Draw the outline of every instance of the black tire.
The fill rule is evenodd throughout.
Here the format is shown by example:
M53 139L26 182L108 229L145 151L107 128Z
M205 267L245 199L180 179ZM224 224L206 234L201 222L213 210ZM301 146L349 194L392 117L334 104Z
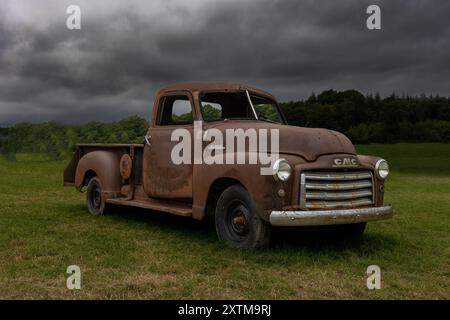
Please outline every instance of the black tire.
M266 246L270 243L272 226L267 222L258 216L249 194L241 185L234 185L229 187L222 193L217 202L215 213L215 221L216 231L219 239L231 246L240 248L251 249L258 248Z
M107 211L107 205L101 196L102 189L100 179L96 177L92 177L94 178L90 179L87 186L86 201L88 211L93 215L104 215Z

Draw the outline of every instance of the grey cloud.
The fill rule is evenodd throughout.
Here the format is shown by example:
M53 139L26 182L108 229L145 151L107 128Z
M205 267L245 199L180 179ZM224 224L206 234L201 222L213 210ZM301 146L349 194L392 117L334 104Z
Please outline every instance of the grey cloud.
M449 70L450 66L450 27L447 21L450 8L448 1L317 1L221 1L207 2L197 1L188 6L182 1L163 1L159 2L133 1L127 6L115 1L99 1L94 5L82 1L82 31L70 31L65 28L67 2L43 1L46 5L34 16L31 7L35 2L21 2L26 11L9 14L14 2L0 3L0 124L22 121L46 121L81 122L93 120L111 121L133 113L148 117L154 93L160 87L177 82L198 81L220 81L243 82L260 86L274 93L280 101L304 98L312 92L331 88L340 89L354 88L363 92L380 92L385 95L394 92L414 94L431 93L450 94ZM365 28L366 15L365 10L369 4L379 4L382 10L382 30L370 31Z

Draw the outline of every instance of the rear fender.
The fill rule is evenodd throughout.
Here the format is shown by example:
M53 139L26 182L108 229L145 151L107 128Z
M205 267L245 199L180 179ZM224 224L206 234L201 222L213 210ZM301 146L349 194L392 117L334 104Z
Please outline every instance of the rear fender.
M87 172L94 172L99 179L102 187L102 197L105 199L118 197L120 195L120 191L122 184L122 180L119 168L120 159L118 154L106 151L94 151L88 153L81 158L77 166L75 178L75 187L80 191L87 183Z

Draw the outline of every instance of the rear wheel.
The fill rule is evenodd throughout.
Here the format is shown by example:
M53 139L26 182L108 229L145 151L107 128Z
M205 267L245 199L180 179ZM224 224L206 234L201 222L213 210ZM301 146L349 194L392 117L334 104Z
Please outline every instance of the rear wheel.
M245 248L257 248L265 246L269 244L271 237L271 225L259 217L256 213L255 208L247 191L241 185L233 185L226 189L219 198L217 204L215 214L215 223L218 236L220 240L234 247Z
M102 191L100 179L98 177L94 177L88 182L86 198L87 208L90 213L94 215L101 215L106 213L107 209L107 205L102 197Z

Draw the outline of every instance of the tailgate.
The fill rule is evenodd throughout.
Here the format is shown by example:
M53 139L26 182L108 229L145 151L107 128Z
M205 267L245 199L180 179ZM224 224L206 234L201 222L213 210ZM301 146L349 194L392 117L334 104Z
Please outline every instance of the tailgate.
M75 182L75 175L77 166L79 161L81 157L81 151L79 146L77 146L74 154L70 162L64 171L64 185L67 186L74 186Z

